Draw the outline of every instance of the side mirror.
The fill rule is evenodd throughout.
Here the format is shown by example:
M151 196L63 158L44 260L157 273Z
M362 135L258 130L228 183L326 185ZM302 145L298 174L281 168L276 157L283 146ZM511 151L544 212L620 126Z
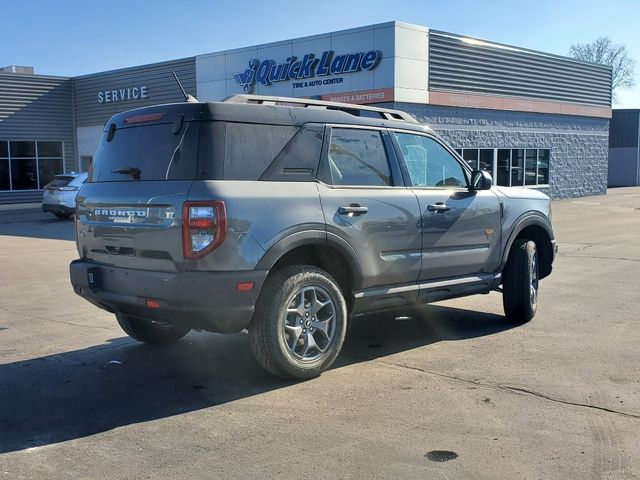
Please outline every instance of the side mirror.
M476 170L472 172L471 181L471 190L487 190L491 189L492 185L492 178L490 174L485 171Z

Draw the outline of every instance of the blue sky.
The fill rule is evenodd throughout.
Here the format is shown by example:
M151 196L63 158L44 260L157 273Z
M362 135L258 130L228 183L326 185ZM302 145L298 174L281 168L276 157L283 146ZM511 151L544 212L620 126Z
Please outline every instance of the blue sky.
M107 2L67 0L50 1L22 0L0 0L3 22L0 32L0 64L32 65L37 73L72 76L292 38L388 21L396 20L558 54L566 54L572 43L589 41L599 36L609 36L615 43L623 43L638 62L636 77L640 84L640 1L544 0L522 2L496 0L412 1L394 0L342 1L330 0L314 1L248 0L234 1L174 0L137 1L111 0ZM640 108L640 85L632 90L620 90L617 107Z

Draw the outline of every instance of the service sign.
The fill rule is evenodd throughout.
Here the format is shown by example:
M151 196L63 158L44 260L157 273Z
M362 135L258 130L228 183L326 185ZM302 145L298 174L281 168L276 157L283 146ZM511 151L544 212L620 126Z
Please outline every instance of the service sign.
M123 102L144 99L148 99L148 87L144 84L139 86L133 86L122 88L99 91L97 94L97 99L99 104L108 103Z

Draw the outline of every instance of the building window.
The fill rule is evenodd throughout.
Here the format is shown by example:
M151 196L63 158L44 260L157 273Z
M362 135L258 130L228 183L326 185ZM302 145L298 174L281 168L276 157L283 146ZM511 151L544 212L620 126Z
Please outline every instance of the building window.
M502 148L488 149L464 148L455 150L474 170L483 170L491 173L495 184L502 186L545 186L549 184L549 172L550 150L546 149L527 148L521 149Z
M11 190L10 179L10 166L8 156L8 146L7 142L0 142L0 190Z
M84 172L88 172L93 160L92 156L81 156L81 171Z
M537 183L546 185L549 184L549 167L550 151L547 149L538 149L537 169L538 167L537 176Z
M512 149L511 154L511 182L510 186L524 186L524 149Z
M510 173L511 151L510 149L497 149L497 170L495 175L493 175L496 185L510 185Z
M36 150L35 142L21 141L11 141L9 144L9 155L11 167L11 181L13 190L23 190L38 189Z
M41 189L52 180L54 176L64 172L63 151L63 142L53 141L10 141L0 141L0 190L36 190Z
M486 172L492 173L493 169L494 159L494 149L479 149L479 170L488 171Z
M464 149L462 153L463 158L469 165L473 170L477 170L478 168L478 150L476 149Z

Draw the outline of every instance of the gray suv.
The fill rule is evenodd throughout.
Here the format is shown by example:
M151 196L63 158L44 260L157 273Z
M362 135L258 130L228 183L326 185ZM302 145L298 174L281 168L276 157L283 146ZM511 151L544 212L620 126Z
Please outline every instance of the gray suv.
M549 276L556 251L549 197L533 189L493 187L489 173L473 170L437 135L405 112L293 98L234 96L222 102L168 104L138 109L116 115L106 124L88 179L77 196L77 245L80 258L69 265L74 291L100 308L114 313L122 329L134 339L153 345L172 344L193 329L227 333L248 330L250 346L257 360L267 371L284 378L303 379L317 376L334 362L342 347L350 318L376 311L393 311L460 296L502 291L506 317L513 322L528 322L536 312L539 279Z

